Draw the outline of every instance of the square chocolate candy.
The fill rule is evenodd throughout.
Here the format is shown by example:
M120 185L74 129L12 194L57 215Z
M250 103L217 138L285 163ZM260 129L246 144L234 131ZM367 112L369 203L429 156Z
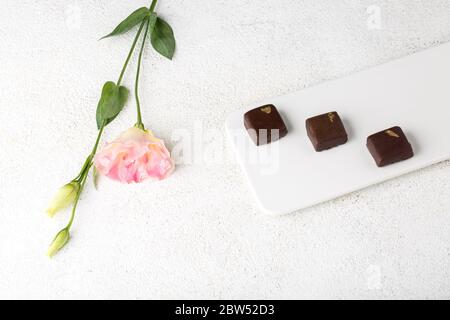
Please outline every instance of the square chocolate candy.
M266 105L247 112L244 116L244 124L251 138L257 146L268 144L277 140L278 140L287 135L288 131L284 122L275 106L271 105Z
M325 114L324 114L310 118L306 120L306 125L307 133L314 147L317 152L323 151L346 143L348 141L348 137L346 131L342 122L337 112L330 112Z
M401 161L406 160L414 156L413 150L404 133L400 127L397 126L392 128L382 131L372 135L367 138L367 146L378 167L382 167Z

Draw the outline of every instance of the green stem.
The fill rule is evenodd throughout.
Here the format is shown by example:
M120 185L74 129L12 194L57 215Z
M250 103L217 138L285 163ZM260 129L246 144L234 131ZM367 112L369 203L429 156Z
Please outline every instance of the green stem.
M87 166L90 164L91 160L92 160L90 154L86 159L82 167L82 168L77 176L73 181L76 181L80 182L81 177L82 177L85 171Z
M98 134L95 144L91 153L86 160L84 165L79 175L76 180L80 183L80 187L77 193L72 210L70 219L68 224L65 228L69 230L72 225L75 215L76 210L80 196L84 188L85 183L87 179L88 173L90 169L92 166L92 160L94 156L95 155L106 123L104 122L99 131Z
M141 129L143 129L146 127L143 125L142 118L141 109L139 95L139 83L141 66L142 62L143 52L144 50L149 29L149 23L150 23L149 19L146 19L146 28L142 42L139 54L137 68L135 83L135 94L137 114L137 122L135 126ZM153 0L149 9L150 12L153 12L157 3L157 0Z
M143 52L145 47L147 35L148 35L149 24L149 20L147 18L146 28L142 42L142 43L139 54L137 68L135 84L135 94L137 113L137 121L136 126L139 128L144 129L144 126L142 122L141 110L140 106L139 91L139 86L140 72L142 60ZM156 4L156 0L155 1L154 3Z
M155 7L157 3L157 0L153 0L149 9L151 13L152 12L153 12Z
M81 178L81 184L76 196L72 210L70 219L65 229L70 230L74 220L75 214L80 197L81 194L84 188L85 183L87 179L87 173L88 173L90 168L92 165L92 163L90 163L87 168L89 169L87 171L86 169Z
M94 156L97 150L99 143L101 137L105 127L106 126L106 122L104 122L101 127L98 134L95 144L91 153L91 156Z
M117 82L117 86L120 86L121 83L125 72L127 67L135 48L140 35L144 26L146 22L146 19L144 19L141 24L137 34L134 40L131 48L128 55L121 72L119 78Z
M81 182L81 179L84 175L85 171L89 169L93 158L97 150L99 143L101 137L105 126L105 124L103 124L98 133L98 135L93 149L91 153L87 158L80 172L76 178L73 180L76 181Z

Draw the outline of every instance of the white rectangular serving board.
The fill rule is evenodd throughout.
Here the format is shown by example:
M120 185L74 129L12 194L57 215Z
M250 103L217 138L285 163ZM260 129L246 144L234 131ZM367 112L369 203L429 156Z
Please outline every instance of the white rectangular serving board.
M226 121L227 132L262 210L270 214L282 214L305 208L425 167L450 158L450 43L431 49L363 71L345 78L332 81L288 95L268 99L231 114ZM412 159L379 169L365 146L367 136L396 125L402 127L414 149L415 155ZM258 147L254 145L244 127L243 116L245 112L265 104L274 104L280 112L289 130L288 135L275 143ZM315 152L306 132L305 123L306 118L335 110L340 114L349 136L347 144L319 153Z

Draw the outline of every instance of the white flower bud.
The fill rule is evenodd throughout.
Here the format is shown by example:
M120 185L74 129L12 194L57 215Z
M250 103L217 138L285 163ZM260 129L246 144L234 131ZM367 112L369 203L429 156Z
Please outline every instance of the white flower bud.
M76 181L72 181L61 188L59 190L51 202L47 210L48 215L52 217L59 211L64 209L73 203L80 188L80 184Z
M47 253L49 257L53 257L58 251L66 245L69 240L70 236L69 231L66 227L58 233L52 242L49 248Z

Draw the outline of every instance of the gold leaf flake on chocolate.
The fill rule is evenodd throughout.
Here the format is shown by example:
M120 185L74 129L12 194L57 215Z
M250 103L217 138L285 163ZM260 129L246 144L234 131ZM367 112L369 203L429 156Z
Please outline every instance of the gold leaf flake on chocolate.
M388 130L384 131L387 132L385 133L392 137L399 138L400 138L400 136L392 130Z
M335 114L333 113L328 113L328 117L331 123L332 122L333 123L334 122Z
M261 108L261 111L265 113L270 114L272 110L273 109L269 106L263 108Z

